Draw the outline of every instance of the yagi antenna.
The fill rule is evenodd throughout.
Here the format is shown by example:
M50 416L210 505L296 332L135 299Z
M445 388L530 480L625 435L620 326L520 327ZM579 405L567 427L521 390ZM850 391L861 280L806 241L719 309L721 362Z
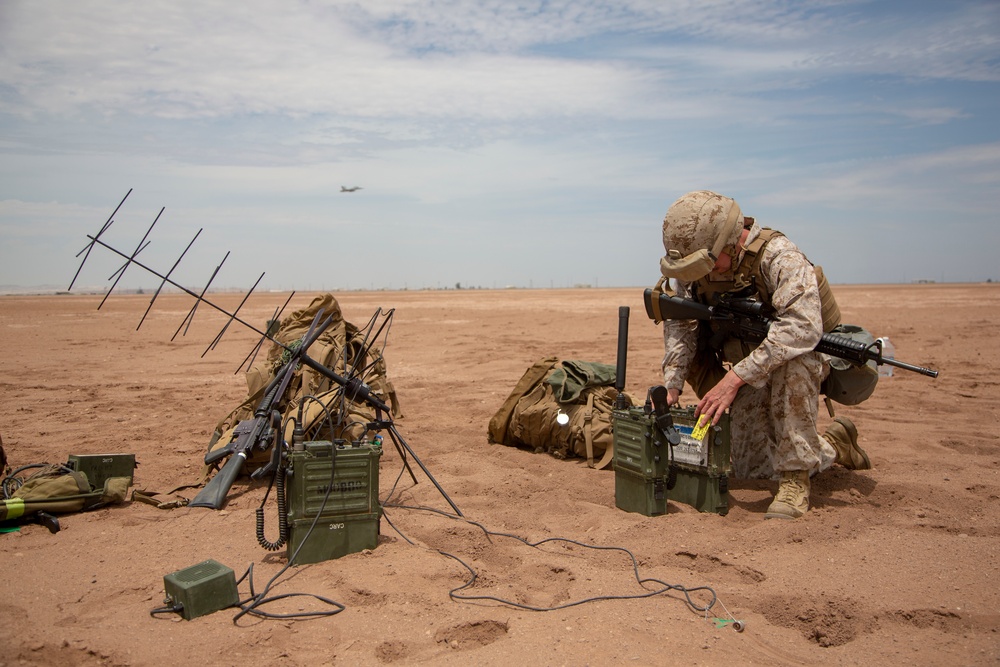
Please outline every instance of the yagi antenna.
M99 305L98 310L102 307L120 280L124 275L127 268L138 254L148 246L150 242L147 239L153 228L166 208L162 207L159 213L154 220L130 257L117 271L110 276L108 280L110 280L117 274L118 277L112 285Z
M228 250L223 259L213 272L205 286L197 297L194 304L189 312L182 321L174 335L171 338L171 342L174 340L183 327L185 337L190 325L193 321L193 318L199 304L220 270L230 253Z
M347 378L306 355L308 347L332 321L332 315L318 325L322 310L316 316L311 327L296 349L277 340L272 333L271 324L278 320L295 293L291 293L269 323L265 332L239 317L239 312L264 277L263 272L234 311L230 312L204 297L228 256L228 251L213 273L199 294L170 278L203 229L198 231L167 273L161 273L140 261L137 256L150 244L149 237L163 212L162 208L131 254L126 254L101 239L132 190L131 188L95 236L88 235L89 242L76 256L84 256L68 289L72 289L95 245L103 247L126 261L107 280L116 279L100 304L105 302L132 264L161 280L136 329L140 328L162 290L167 284L195 298L195 303L185 316L171 340L184 328L185 335L193 321L198 305L203 303L228 317L226 323L208 346L202 356L216 347L232 323L237 322L262 336L237 371L249 360L252 364L264 341L270 340L293 355L289 363L302 364L321 374L341 387L345 398L366 403L374 409L375 419L365 425L368 430L387 430L414 482L416 478L406 459L407 452L415 461L459 516L464 516L398 431L392 421L390 406L372 392L371 388L357 375L361 358L356 358ZM373 331L382 309L378 310L367 328L363 348L367 351L388 325L393 311L386 313L377 331ZM223 471L236 459L236 474L242 468L241 457L245 460L246 452L241 450L237 455L225 450L218 457L214 452L206 456L206 464L211 464L220 458L231 456ZM207 486L191 504L195 506L207 506L219 509L229 487L222 488L221 499L213 497L199 505L199 498L210 490ZM212 479L231 485L235 477L217 475ZM278 383L278 376L271 382ZM275 390L281 389L276 383Z
M223 336L232 322L237 319L238 312L246 302L249 297L265 275L263 271L254 284L243 298L240 303L230 316L229 319L220 331L202 354L202 358L210 350L214 349L221 340Z
M171 339L173 341L183 328L185 336L193 321L199 304L203 303L227 316L228 320L203 353L202 357L217 346L232 323L236 322L261 335L261 339L237 370L242 369L249 359L252 364L265 339L271 340L285 349L289 347L277 340L267 331L263 331L238 316L239 312L264 277L262 273L234 311L230 312L209 300L205 296L229 255L229 251L212 273L208 281L199 294L170 278L203 230L198 231L166 273L159 272L138 259L139 254L151 244L149 237L166 208L161 209L131 254L126 254L104 241L102 237L112 224L113 220L132 190L131 188L96 235L87 235L89 242L76 256L84 256L69 287L71 291L94 247L99 245L126 260L107 280L114 280L97 309L103 306L130 266L134 265L162 280L155 291L136 329L141 327L164 287L169 285L193 297L195 302L182 321ZM294 295L294 290L280 308L276 309L273 319L279 319Z
M141 326L152 307L153 304L160 293L164 285L169 281L169 277L180 263L184 256L194 243L204 228L198 230L194 237L172 266L165 276L162 276L162 281L160 285L156 290L142 318L136 328L137 331ZM135 259L131 258L127 265Z
M265 340L269 339L271 334L270 327L270 322L280 322L281 313L291 300L295 293L294 290L288 297L285 302L280 308L276 308L274 313L269 321L269 329L261 337L257 343L238 368L236 372L245 366L248 368L252 367L254 361Z

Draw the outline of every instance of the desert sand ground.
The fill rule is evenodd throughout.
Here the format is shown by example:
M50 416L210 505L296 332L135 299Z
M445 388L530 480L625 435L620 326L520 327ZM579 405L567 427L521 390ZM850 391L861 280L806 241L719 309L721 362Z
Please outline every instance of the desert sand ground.
M451 600L448 593L469 581L469 571L443 551L463 560L479 577L466 591L548 608L594 597L643 594L627 554L553 542L538 549L434 512L388 509L377 549L288 570L272 592L316 594L346 605L341 614L310 620L239 619L231 608L189 621L149 613L163 603L163 575L212 558L242 574L252 564L257 590L285 565L285 551L265 552L254 538L254 509L263 497L264 484L239 480L222 511L186 507L167 511L136 502L61 517L60 533L33 524L0 537L4 576L0 585L0 665L377 665L381 664L502 665L882 665L993 665L1000 661L1000 549L998 401L1000 397L1000 285L834 286L845 320L891 338L899 359L941 370L937 380L902 371L882 380L871 400L839 411L856 422L875 469L857 472L837 467L813 479L813 510L795 522L763 520L774 486L764 481L734 481L728 515L705 514L675 502L658 518L616 509L613 472L591 470L584 463L488 443L486 424L528 366L545 356L615 363L619 305L631 306L627 391L641 394L658 381L662 334L644 315L640 289L613 289L336 293L348 321L363 324L377 308L396 309L385 357L404 410L396 428L465 516L489 529L535 541L556 537L632 552L639 575L690 588L709 586L719 598L709 614L692 610L679 590L641 599L592 601L555 611L531 611L498 602ZM188 336L169 341L190 306L189 296L162 295L138 332L148 296L114 296L98 311L99 295L0 296L0 433L11 465L66 461L69 454L134 453L139 461L134 487L165 491L196 477L213 426L246 395L244 378L234 372L257 338L234 326L216 349L201 357L223 320L203 309ZM443 497L418 469L416 486L403 475L401 500L447 512ZM241 313L262 324L284 297L260 294ZM381 461L381 488L388 490L400 474L400 455L388 446ZM325 608L314 598L293 597L271 605L274 614ZM217 294L215 301L234 308L240 295ZM298 294L291 307L307 306L312 295ZM733 617L746 624L743 633L724 621Z

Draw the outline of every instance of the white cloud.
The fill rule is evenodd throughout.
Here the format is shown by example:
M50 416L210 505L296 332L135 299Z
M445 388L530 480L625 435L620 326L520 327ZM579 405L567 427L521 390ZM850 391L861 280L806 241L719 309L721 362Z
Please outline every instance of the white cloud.
M183 118L255 114L333 114L344 117L471 117L503 120L551 115L599 114L617 118L668 115L678 96L721 85L733 93L802 85L801 80L848 72L997 81L998 12L982 5L955 11L927 26L900 13L865 22L849 15L864 3L689 2L685 3L562 2L523 6L502 2L290 3L266 2L136 3L123 8L103 1L60 2L58 10L23 0L5 3L0 79L19 94L3 105L7 113L71 115L78 110ZM585 41L617 31L637 38L590 53ZM661 72L653 76L640 70L649 65Z
M420 273L452 285L447 258L473 246L509 253L495 264L469 261L465 271L498 272L520 263L523 246L503 233L534 231L551 244L577 238L579 261L601 263L601 252L629 257L628 242L646 244L647 223L654 232L668 202L688 189L714 187L788 220L805 208L853 229L878 228L871 218L927 221L926 211L954 207L956 218L981 219L997 202L996 93L1000 6L993 2L936 3L757 0L643 0L284 2L273 0L128 3L4 0L0 5L0 226L10 269L27 276L53 270L31 254L62 235L79 244L127 187L135 187L150 218L162 204L179 220L218 228L242 244L269 238L275 258L296 252L270 239L269 230L306 229L350 237L352 248L377 236L399 279ZM407 266L406 244L417 244L435 260ZM645 269L614 267L623 280L645 281ZM364 185L357 196L339 197L339 185ZM462 282L491 282L465 274Z
M775 189L771 194L758 197L759 203L784 208L821 206L826 208L844 210L861 209L877 213L881 220L895 211L900 211L899 220L911 215L908 211L918 212L921 217L937 217L954 212L956 224L980 224L984 217L992 215L998 202L996 193L1000 191L1000 142L980 145L958 147L933 152L917 153L872 160L830 164L809 177L797 179L795 186ZM990 231L989 235L1000 241L1000 232ZM983 197L980 192L992 192L992 196Z

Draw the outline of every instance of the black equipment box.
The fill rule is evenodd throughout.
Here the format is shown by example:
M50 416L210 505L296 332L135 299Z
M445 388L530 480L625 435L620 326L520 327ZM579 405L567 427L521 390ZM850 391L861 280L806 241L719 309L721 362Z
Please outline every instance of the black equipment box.
M640 407L614 410L612 414L616 507L649 516L666 514L668 500L687 504L703 512L712 512L724 515L728 513L728 476L731 470L729 416L724 414L717 426L698 425L694 417L694 408L670 408L670 414L680 442L671 446L664 431L657 426L656 415Z
M287 517L289 534L287 550L289 560L297 565L332 559L377 546L381 508L378 501L380 444L342 445L333 446L330 441L304 442L301 450L294 449L289 453L286 477Z

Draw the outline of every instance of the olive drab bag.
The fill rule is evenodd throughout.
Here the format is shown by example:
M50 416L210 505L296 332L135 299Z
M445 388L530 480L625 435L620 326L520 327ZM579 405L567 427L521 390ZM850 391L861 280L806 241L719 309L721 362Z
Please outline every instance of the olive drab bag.
M7 484L15 475L7 476L4 480L4 498L0 505L0 522L30 518L37 513L62 514L92 509L109 504L121 504L125 499L130 481L129 477L117 477L106 479L103 489L93 489L85 473L72 470L62 465L37 464L41 469L30 476L14 490L8 494Z
M317 313L322 309L324 318L333 315L334 321L310 347L307 355L343 377L355 369L363 369L362 378L371 389L371 393L390 406L393 417L403 417L395 389L388 377L384 358L379 351L368 349L358 327L344 320L340 306L332 294L327 293L315 298L308 307L293 313L281 321L273 338L285 345L292 346L306 334ZM295 371L284 402L277 406L286 425L285 440L290 442L293 424L289 417L298 417L301 404L304 434L307 440L356 439L362 435L366 424L375 418L375 411L369 405L346 399L339 385L308 366L300 365ZM231 441L234 430L241 420L251 419L266 387L287 360L287 350L274 344L265 358L254 363L246 373L248 392L247 398L218 423L209 442L209 451L223 447ZM247 463L248 472L266 463L271 453L256 451ZM202 474L206 476L211 470L207 465ZM335 425L333 433L329 432L330 423ZM342 418L330 419L331 414Z
M844 405L854 406L868 399L875 390L879 376L878 367L873 359L864 364L859 364L830 355L824 355L829 359L830 371L822 383L820 392L828 399L827 405L832 417L833 409L828 400L832 400ZM875 344L875 337L863 327L847 324L840 324L831 332L862 343L869 347Z
M489 423L488 433L490 443L527 447L537 452L546 452L558 458L583 457L591 468L602 469L609 467L613 456L613 439L611 415L618 393L615 387L615 367L607 364L577 361L560 361L555 356L538 360L527 370ZM632 399L626 396L631 405Z

